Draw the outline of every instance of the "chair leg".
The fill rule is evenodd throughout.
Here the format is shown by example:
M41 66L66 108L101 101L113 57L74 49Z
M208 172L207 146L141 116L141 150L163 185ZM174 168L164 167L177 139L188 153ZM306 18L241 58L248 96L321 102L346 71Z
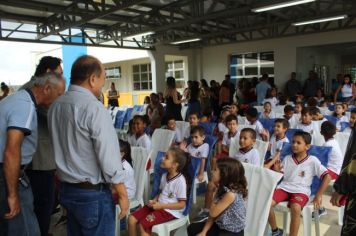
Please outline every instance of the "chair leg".
M118 216L119 216L120 212L120 208L116 206L115 209L116 209L115 212L115 236L120 236L121 232L120 231L121 227L120 226L120 220Z
M197 199L196 201L197 195L197 185L199 184L194 184L193 195L193 204L196 204Z
M305 206L302 211L303 219L303 226L304 236L311 236L311 231L312 213L312 208L314 207Z
M288 210L287 212L283 212L283 228L284 234L288 234L289 233L290 225L290 214Z
M338 223L341 227L343 224L343 220L344 216L345 206L341 206L338 210Z
M149 198L149 192L150 180L150 176L149 171L145 176L145 181L144 179L145 184L144 189L144 202L148 202Z
M319 211L317 210L314 211L314 216L315 230L315 234L316 236L320 236L320 222Z

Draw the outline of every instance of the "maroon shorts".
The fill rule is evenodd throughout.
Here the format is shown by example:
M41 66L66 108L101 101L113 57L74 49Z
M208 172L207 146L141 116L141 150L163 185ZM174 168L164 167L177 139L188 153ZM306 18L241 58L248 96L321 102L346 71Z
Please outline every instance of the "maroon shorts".
M288 201L288 207L293 203L300 205L302 209L308 202L309 198L307 195L300 193L289 193L282 189L276 189L274 192L273 196L273 200L277 203L285 201Z
M141 224L143 228L147 233L151 234L152 228L153 226L173 220L175 217L169 213L164 210L154 210L146 205L142 208L137 210L133 213L131 215L135 217L140 224Z
M338 179L339 175L332 171L333 170L327 169L329 174L331 178L331 179L336 181ZM339 201L339 203L341 206L345 206L347 201L347 196L345 195L341 197Z

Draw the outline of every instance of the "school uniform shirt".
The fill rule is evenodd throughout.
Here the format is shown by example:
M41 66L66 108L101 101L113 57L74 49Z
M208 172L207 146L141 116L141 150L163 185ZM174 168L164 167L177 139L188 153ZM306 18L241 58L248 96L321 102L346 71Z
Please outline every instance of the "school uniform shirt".
M289 143L289 139L285 136L283 138L279 139L277 139L277 137L273 134L270 139L271 148L270 152L271 154L271 158L276 154L277 150L282 150L283 144L284 142Z
M341 122L349 122L349 118L347 116L343 116L339 118L337 118L336 127L339 131L341 128Z
M334 172L334 173L339 174L341 171L342 164L344 159L342 154L341 149L337 141L333 138L331 139L330 139L323 144L324 147L332 147L331 151L329 154L329 159L328 163L327 168Z
M197 158L201 158L206 159L208 157L209 151L209 144L205 143L204 143L200 145L196 147L195 147L191 144L188 145L187 148L188 153L193 157Z
M223 141L222 139L222 144L229 147L231 143L231 138L235 138L236 137L238 139L240 135L240 132L238 131L234 132L236 133L232 135L229 133L229 131L225 133L224 132Z
M218 125L218 131L220 132L224 132L222 133L228 132L228 129L223 122L220 122Z
M180 200L187 200L187 187L185 177L180 173L170 179L167 178L167 173L164 173L161 178L160 187L161 191L159 195L158 202L163 203L176 203ZM165 209L164 210L172 215L177 218L182 218L183 214L184 208L179 210Z
M318 123L314 121L310 121L312 122L309 124L304 124L300 122L297 124L296 129L300 129L311 134L314 132L320 132L320 129Z
M259 153L256 148L253 148L252 146L252 148L246 151L240 148L236 154L235 154L233 158L234 158L240 161L240 162L249 163L253 165L260 166L261 166L261 161Z
M136 192L136 185L134 177L134 171L132 167L126 160L122 160L122 165L123 169L126 174L124 181L125 186L127 191L128 197L128 199L134 199Z
M294 129L297 125L299 122L299 117L298 119L297 115L293 114L293 116L289 119L287 119L289 123L289 128ZM282 117L285 119L286 119L284 116Z
M284 176L282 181L277 187L277 189L282 189L289 193L301 193L306 195L309 197L311 193L311 186L314 176L318 176L321 180L328 172L326 168L325 168L315 156L308 155L308 156L299 162L293 155L289 155L285 157L282 163L284 170Z
M271 111L267 116L264 112L261 112L260 117L262 119L272 119L276 118L276 116L275 112Z
M151 148L151 141L149 136L145 133L144 134L137 138L134 134L129 136L128 139L129 144L132 146L142 147L147 149L150 150Z
M253 123L251 123L247 120L246 119L246 124L249 125L256 125L255 132L256 130L256 139L261 140L262 140L261 136L260 134L265 130L262 124L259 120L257 120Z

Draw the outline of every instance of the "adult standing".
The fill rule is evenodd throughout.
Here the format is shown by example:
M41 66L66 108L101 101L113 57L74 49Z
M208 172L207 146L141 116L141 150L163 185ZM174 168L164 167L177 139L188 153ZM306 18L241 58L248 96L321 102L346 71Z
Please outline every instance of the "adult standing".
M203 113L202 112L200 100L200 97L201 91L199 87L199 82L197 81L192 81L191 85L189 88L189 93L190 95L188 101L187 117L183 117L184 119L188 117L190 113L195 112L196 112L199 114Z
M110 186L118 193L121 210L120 218L126 215L128 208L128 202L127 193L124 185L125 173L122 168L119 145L110 115L98 99L105 81L105 69L99 60L91 56L83 56L74 61L71 71L70 85L66 94L60 97L50 108L48 114L48 124L53 146L58 175L61 182L60 193L60 203L67 211L67 231L69 235L114 235L115 229L115 208L111 193Z
M229 86L229 104L232 104L233 102L234 95L236 91L236 86L235 84L231 82L231 78L230 74L226 74L225 76L225 80L228 82Z
M219 101L220 111L225 105L229 105L230 103L230 94L231 90L230 89L229 82L228 80L224 80L221 85L220 87L219 94Z
M256 85L257 104L257 105L261 105L266 96L267 92L267 90L271 88L267 81L268 79L268 74L263 74L263 75L260 82Z
M296 72L292 72L290 78L286 83L284 92L287 97L291 99L294 99L294 97L302 92L301 88L301 84L300 83L297 79Z
M54 100L64 92L65 86L65 82L61 75L54 73L47 73L42 76L36 77L33 81L34 86L30 89L20 90L3 101L0 102L0 199L0 229L1 235L15 236L20 235L36 236L40 235L38 223L34 213L33 200L33 196L30 184L24 170L27 165L32 161L32 157L36 150L38 133L37 130L37 117L36 110L37 106L49 107Z
M350 74L345 74L347 75L344 75L343 81L342 83L335 92L334 97L334 102L335 104L338 100L338 95L341 90L341 102L349 102L353 97L352 78Z
M179 95L177 90L176 89L176 85L175 78L173 77L168 77L166 81L166 88L164 92L164 96L166 105L166 115L168 116L172 116L176 119L174 120L178 120L182 121L181 108L182 108L181 103L185 102L179 98Z
M201 79L200 82L201 88L200 92L200 96L201 110L204 111L209 108L211 107L210 100L210 88L206 80L205 79Z
M351 135L343 163L341 172L338 178L335 182L333 186L335 190L330 201L334 206L340 207L340 200L343 196L347 196L347 202L345 208L344 219L341 234L343 236L351 236L356 235L356 198L356 136L355 129L354 127Z
M316 73L313 71L309 71L309 76L304 83L304 89L303 87L304 96L307 100L310 97L316 97L317 93L317 90L321 88L321 82L318 78Z
M118 99L120 96L119 92L116 89L115 84L116 83L112 82L109 90L108 91L108 95L107 93L108 98L108 102L109 106L116 107L118 107L119 106Z
M1 88L0 86L2 93L2 95L0 97L0 101L9 95L9 89L8 85L6 85L3 81L1 84Z
M49 134L47 120L47 108L42 107L38 107L37 111L38 131L38 143L37 148L30 165L26 169L26 173L28 176L30 181L34 199L34 211L36 215L42 236L47 236L48 234L52 212L55 200L55 173L56 167L53 154L53 148ZM49 72L54 72L62 75L63 71L61 65L61 59L55 57L47 56L40 59L39 63L36 68L34 75L31 80L21 87L21 89L31 89L34 85L34 78L41 76Z

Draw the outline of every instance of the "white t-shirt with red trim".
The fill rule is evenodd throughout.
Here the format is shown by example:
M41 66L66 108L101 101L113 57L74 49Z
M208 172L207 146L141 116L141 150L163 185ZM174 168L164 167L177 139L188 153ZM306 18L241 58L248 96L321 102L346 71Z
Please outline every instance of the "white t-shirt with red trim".
M244 152L244 150L243 149L239 149L237 153L233 156L233 158L238 160L241 162L245 163L249 163L253 165L260 166L261 166L261 161L259 153L257 149L256 148L252 148Z
M149 150L151 149L151 140L149 136L145 133L144 134L137 138L136 139L136 135L131 135L128 137L128 141L130 145L130 146L134 146L141 147L145 148Z
M343 158L344 159L342 154L341 149L338 142L333 138L331 139L330 139L323 144L324 147L330 147L332 148L330 153L329 155L329 159L328 163L327 168L334 172L334 173L339 174L341 170L343 162Z
M209 151L209 144L205 143L202 143L204 144L197 146L199 147L195 147L191 144L188 145L187 148L188 153L193 157L197 158L201 158L204 159L208 157Z
M305 124L301 123L301 122L296 125L296 129L300 129L311 134L314 132L320 132L320 128L319 127L318 122L313 121L312 120L310 124Z
M275 155L277 150L282 150L283 144L284 142L289 143L289 139L285 136L284 138L278 139L277 138L274 134L273 134L270 139L271 148L270 152L271 154L271 158Z
M231 143L231 138L235 138L235 136L238 140L239 139L240 133L239 131L236 131L236 133L232 135L228 132L224 133L223 140L222 139L222 144L229 147Z
M285 157L282 163L284 171L284 176L282 182L276 187L283 190L289 193L301 193L306 195L309 197L311 193L311 187L314 176L318 176L321 180L328 172L327 170L315 156L311 156L309 155L299 162L293 155L289 155Z
M162 175L160 185L160 189L161 191L159 195L158 202L163 203L176 203L181 200L187 200L187 187L185 177L180 173L178 174L174 177L170 179L167 178L167 173L166 173ZM185 208L179 210L165 209L164 210L172 215L177 218L181 218L184 217L183 212Z

